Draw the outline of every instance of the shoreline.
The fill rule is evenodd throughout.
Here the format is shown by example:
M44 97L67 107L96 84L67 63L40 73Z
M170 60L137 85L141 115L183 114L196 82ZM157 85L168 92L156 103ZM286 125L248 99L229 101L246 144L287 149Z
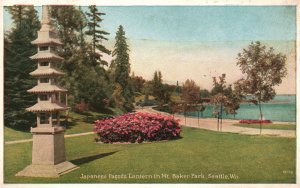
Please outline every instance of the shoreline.
M184 115L180 115L176 114L175 113L174 118L180 120L180 125L190 127L204 129L218 132L239 133L237 134L264 136L271 136L284 137L295 138L296 136L296 131L294 130L286 130L266 129L262 129L262 133L260 135L260 129L254 128L249 128L237 126L236 126L232 124L239 123L239 120L223 119L222 118L222 122L221 131L218 131L217 126L217 119L213 118L203 118L203 119L195 117L184 117ZM157 113L162 114L170 116L174 116L173 115L166 112L162 112L152 109L153 106L148 106L150 107L136 108L136 112ZM272 123L289 124L292 122L278 122L276 121Z
M167 112L159 111L152 108L155 106L148 106L150 107L146 107L140 108L142 107L136 107L136 110L145 108L149 109L149 108L153 109L151 111L158 113L159 113L172 116L174 115ZM271 119L272 123L277 124L295 124L298 122L296 121L272 121ZM233 122L237 122L238 124L238 121L243 120L247 120L245 119L232 119L224 118L221 120L225 121L223 120L230 122L230 121ZM199 117L200 120L213 120L217 121L217 118L209 117ZM189 118L198 119L198 117L187 115L186 114L186 118ZM184 117L184 115L182 114L175 113L175 116L180 116Z

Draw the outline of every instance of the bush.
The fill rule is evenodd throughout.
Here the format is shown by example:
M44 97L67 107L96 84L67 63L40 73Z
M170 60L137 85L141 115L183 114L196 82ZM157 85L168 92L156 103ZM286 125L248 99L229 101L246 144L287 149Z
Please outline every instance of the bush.
M94 132L98 134L99 138L97 139L104 143L123 142L129 142L133 143L137 142L140 143L144 141L151 141L168 140L180 137L181 128L179 125L179 120L175 120L170 116L165 116L158 114L141 113L130 113L112 118L111 119L99 120L96 121L94 127Z
M155 100L148 100L150 99L142 101L141 100L136 103L137 106L143 106L141 107L148 106L153 106L158 104L159 103Z
M248 119L250 120L240 120L239 123L244 124L259 124L261 122L263 124L273 123L272 122L271 120L254 120Z

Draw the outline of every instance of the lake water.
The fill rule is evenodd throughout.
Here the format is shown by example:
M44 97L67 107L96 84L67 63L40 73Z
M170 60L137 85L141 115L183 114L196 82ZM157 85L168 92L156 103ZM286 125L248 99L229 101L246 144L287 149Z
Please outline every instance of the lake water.
M269 120L276 121L295 122L296 120L296 96L294 95L277 95L279 96L275 96L273 100L268 103L263 103L262 106L263 118ZM257 106L253 104L241 104L239 108L235 117L235 119L259 119L260 117L259 110L258 106ZM210 117L214 117L212 114L213 110L213 106L209 105L208 105L203 113L203 117L206 118ZM223 114L223 118L226 119L234 119L234 115L228 115L227 116L225 112ZM193 116L197 117L199 113L195 112L188 112L187 115L189 116ZM201 118L201 113L200 116Z

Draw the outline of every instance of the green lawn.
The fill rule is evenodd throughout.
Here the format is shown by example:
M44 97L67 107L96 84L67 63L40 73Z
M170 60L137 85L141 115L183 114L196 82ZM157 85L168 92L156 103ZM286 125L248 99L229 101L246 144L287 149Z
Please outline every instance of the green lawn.
M93 131L93 124L95 120L103 118L108 116L110 116L104 113L100 113L88 111L89 112L79 113L72 112L68 115L70 116L67 126L66 124L67 131L66 129L66 134L73 134L80 133L89 132ZM28 139L32 138L32 134L28 131L21 131L17 130L7 127L4 126L4 141L12 141L24 139ZM116 109L111 109L113 114L118 114L122 113L120 110Z
M262 129L271 129L288 130L296 130L296 125L294 124L262 124ZM250 128L255 128L259 129L260 128L260 124L242 124L238 123L240 124L235 124L233 125L243 127Z
M27 132L25 131L21 131L15 130L11 128L7 127L4 126L4 141L11 141L24 139L28 139L32 138L32 134L28 131Z
M146 183L154 182L165 182L218 183L224 182L239 183L295 183L295 172L296 138L290 138L269 137L261 136L251 136L228 133L223 133L183 127L182 139L145 144L100 144L93 141L94 135L69 138L66 139L66 147L68 160L79 166L80 168L58 178L37 178L15 177L14 175L28 165L31 160L31 143L27 143L8 145L4 145L4 183L67 183L108 182L117 183L140 182ZM82 175L99 175L97 179L81 179ZM221 178L234 173L237 179L223 179ZM133 175L147 175L149 178L143 179L133 178ZM190 174L201 174L205 177L192 178ZM209 174L218 175L213 178L208 178ZM187 175L181 178L172 175ZM122 180L122 174L127 177ZM115 175L119 175L117 180Z

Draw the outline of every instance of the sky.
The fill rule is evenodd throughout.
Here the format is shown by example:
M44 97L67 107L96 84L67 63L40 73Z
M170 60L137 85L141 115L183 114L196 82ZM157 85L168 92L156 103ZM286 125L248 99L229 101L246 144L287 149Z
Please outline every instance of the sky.
M131 70L137 75L142 76L147 79L152 79L154 71L159 70L162 72L164 82L175 85L177 80L181 84L187 79L193 79L202 88L211 89L212 85L212 76L218 76L225 72L228 84L232 83L243 76L236 64L236 58L238 53L248 46L250 42L260 40L268 47L273 46L276 52L281 52L287 55L287 62L288 74L281 85L275 89L280 93L295 93L295 69L296 11L295 6L103 6L98 7L100 11L106 13L101 24L102 29L110 33L109 41L103 43L110 49L113 49L115 34L119 25L123 25L127 36L130 50ZM12 25L7 12L4 15L4 29L8 30ZM41 7L36 7L40 15L41 13ZM113 57L104 56L108 61ZM83 10L88 10L84 6Z

